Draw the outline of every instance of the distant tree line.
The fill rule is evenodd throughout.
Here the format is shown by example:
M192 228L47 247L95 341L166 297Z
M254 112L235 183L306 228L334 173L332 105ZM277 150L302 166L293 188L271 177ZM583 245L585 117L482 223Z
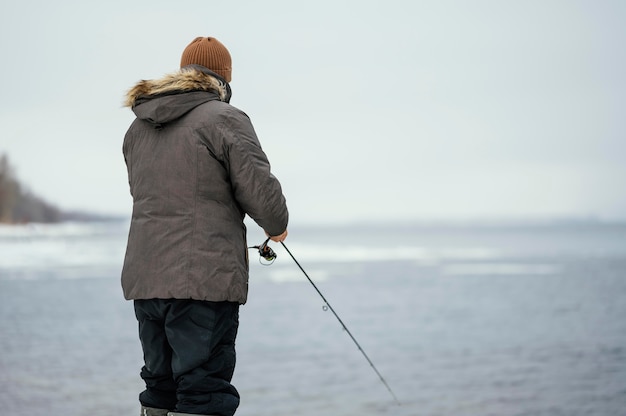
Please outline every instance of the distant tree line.
M10 164L6 154L0 155L0 223L55 222L62 220L62 213L58 208L50 204L23 187L18 181Z

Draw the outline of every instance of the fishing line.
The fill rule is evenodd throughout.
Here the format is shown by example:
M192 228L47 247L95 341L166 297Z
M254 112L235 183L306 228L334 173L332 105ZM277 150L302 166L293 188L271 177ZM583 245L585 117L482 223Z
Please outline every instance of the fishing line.
M290 251L282 241L281 244L306 277L325 303L325 307L331 311L363 355L396 402L399 406L401 404L386 381L368 356L333 308L322 293ZM267 240L262 246L267 247ZM274 254L273 258L275 259L276 255Z

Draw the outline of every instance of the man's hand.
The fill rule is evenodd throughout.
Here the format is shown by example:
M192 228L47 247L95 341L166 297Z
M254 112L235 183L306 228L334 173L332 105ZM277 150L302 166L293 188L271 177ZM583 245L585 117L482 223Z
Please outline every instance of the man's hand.
M275 236L271 236L266 232L265 231L266 236L270 238L271 241L276 242L283 242L286 238L288 234L288 232L286 229L282 234Z

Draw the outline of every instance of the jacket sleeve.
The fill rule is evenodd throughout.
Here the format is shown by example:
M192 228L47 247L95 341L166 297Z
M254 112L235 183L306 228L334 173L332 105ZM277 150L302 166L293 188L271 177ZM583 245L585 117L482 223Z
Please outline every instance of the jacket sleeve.
M221 123L217 124L218 132L222 139L222 161L229 175L235 198L246 213L262 228L270 235L279 235L287 229L288 219L288 211L285 198L279 181L271 172L270 164L266 155L262 149L251 122L247 115L231 106L231 109Z

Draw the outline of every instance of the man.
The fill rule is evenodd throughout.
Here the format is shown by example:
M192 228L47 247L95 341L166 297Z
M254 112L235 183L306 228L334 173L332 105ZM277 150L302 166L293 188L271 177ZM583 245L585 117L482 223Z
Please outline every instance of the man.
M145 364L140 372L147 388L139 396L142 415L233 415L239 404L239 393L231 384L235 363L235 341L238 325L238 308L247 300L248 262L244 218L247 213L276 243L287 237L288 212L279 181L272 175L267 157L262 150L252 125L245 113L230 105L231 58L227 49L214 37L198 37L187 46L182 54L180 70L156 80L140 81L127 94L126 103L137 116L125 136L123 148L133 202L133 211L122 275L122 285L125 298L134 300Z

